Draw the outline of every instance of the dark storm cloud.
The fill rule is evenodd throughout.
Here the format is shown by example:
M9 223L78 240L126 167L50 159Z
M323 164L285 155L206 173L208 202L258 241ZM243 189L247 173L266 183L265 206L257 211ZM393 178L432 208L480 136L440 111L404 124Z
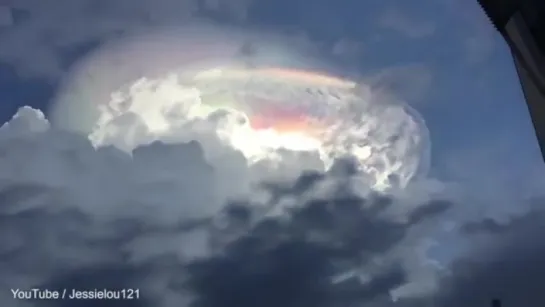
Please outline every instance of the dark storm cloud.
M2 240L1 266L10 274L14 269L29 271L26 283L17 284L14 279L2 280L2 287L12 288L23 287L33 280L43 280L35 285L51 289L103 289L141 288L140 301L108 301L100 306L185 306L182 300L159 303L169 292L194 296L193 306L206 307L237 306L291 306L296 307L343 306L347 304L380 301L388 301L389 291L405 283L407 277L401 264L396 262L375 264L376 257L384 255L403 239L412 224L442 213L447 206L430 203L414 213L411 224L392 221L382 213L395 201L392 197L376 194L364 199L350 194L344 189L338 189L330 196L308 200L307 195L322 181L331 179L329 174L309 173L302 176L292 185L267 185L267 189L276 195L270 205L277 206L280 200L289 196L301 205L282 216L263 217L260 209L244 201L228 205L223 214L223 223L218 224L202 221L176 226L148 226L144 220L126 218L105 223L77 210L67 210L52 203L47 210L27 208L17 213L13 208L52 193L39 186L12 186L1 191L2 204L13 203L15 207L6 207L0 212ZM153 234L158 242L164 242L164 238L173 233L187 233L196 229L210 229L212 246L215 241L218 254L196 260L184 261L169 253L151 257L135 263L124 248L133 240ZM57 301L53 302L36 302L36 306L95 306L92 301ZM352 271L359 273L364 272L365 280L354 277L339 277ZM230 236L234 229L239 231L237 236ZM50 239L58 243L53 250Z
M406 273L398 262L389 263L373 269L372 260L386 253L403 239L411 225L392 221L380 214L388 207L389 197L380 195L364 199L342 192L332 197L307 201L299 208L292 211L290 217L268 218L251 226L252 210L239 204L227 211L227 220L237 226L224 226L223 230L235 227L247 227L246 235L227 244L223 253L217 256L197 261L188 266L188 285L196 295L194 306L202 307L245 306L285 306L289 307L322 306L349 306L353 304L363 304L388 297L390 291L406 282ZM303 194L313 188L315 183L325 178L318 174L305 174L291 188L279 187L275 191L278 197L294 197L304 202ZM431 203L414 215L413 222L442 213L448 206ZM360 271L369 279L365 281L355 277L343 279L338 276L349 271Z

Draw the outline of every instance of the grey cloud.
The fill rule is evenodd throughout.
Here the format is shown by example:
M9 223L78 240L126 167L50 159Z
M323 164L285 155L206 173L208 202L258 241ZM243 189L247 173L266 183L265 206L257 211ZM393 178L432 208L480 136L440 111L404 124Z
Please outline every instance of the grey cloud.
M445 279L442 284L442 293L436 300L436 306L452 307L461 305L471 307L486 306L492 298L502 299L504 306L539 306L545 299L545 294L542 287L545 282L545 266L542 260L545 255L545 245L539 235L545 224L545 215L542 210L538 209L514 220L499 228L495 223L484 220L480 226L473 224L472 230L482 234L488 234L481 243L486 242L483 248L479 248L477 243L471 257L459 261L451 268L452 276Z
M2 247L19 235L23 245L15 246L1 254L2 263L8 274L2 283L4 287L29 287L37 285L51 289L137 288L141 289L141 299L137 301L109 301L106 306L186 306L181 298L173 305L163 298L177 293L192 302L192 306L223 306L257 304L268 306L340 306L346 303L364 303L387 298L390 291L406 281L403 267L398 263L372 264L374 258L386 253L404 238L404 234L411 225L392 221L380 214L387 207L388 197L378 195L367 199L341 193L336 196L308 202L286 216L258 219L256 224L251 222L260 211L249 203L229 206L224 213L229 224L220 226L205 221L188 224L182 227L148 225L145 218L114 218L108 223L99 222L92 216L76 210L48 209L34 209L21 213L2 216ZM152 254L136 262L130 259L137 250L127 248L131 242L155 233L154 240L159 246L147 245L147 249L169 244L169 233L187 233L199 229L211 229L209 245L215 242L228 242L217 246L221 253L190 260L178 257L176 249ZM303 194L312 189L311 181L326 180L323 176L308 175L301 178L283 197L289 196L304 202ZM338 274L364 268L365 282L356 277L333 280ZM83 300L70 305L65 301L58 301L50 306L87 306ZM231 241L222 241L235 227L243 230ZM182 250L193 247L181 241L172 241ZM36 306L49 306L42 302L37 302ZM49 263L43 267L37 263Z
M378 265L373 264L374 259L386 253L402 240L410 225L392 221L380 214L387 208L388 197L378 196L364 199L341 192L335 196L309 201L290 212L289 217L269 218L252 225L251 211L239 205L231 211L227 220L237 226L225 226L224 230L231 227L247 227L246 234L225 246L225 252L217 256L197 261L189 265L188 287L196 294L195 306L217 307L226 306L281 306L342 306L354 304L365 306L377 300L389 297L390 291L406 282L406 274L400 264L395 262ZM274 199L291 196L304 202L303 195L314 187L318 182L327 178L314 173L301 176L292 188L278 187L275 191L280 194ZM347 278L338 277L348 271L359 271L363 272ZM430 212L430 217L437 215Z
M491 218L487 218L480 222L474 222L465 224L462 231L469 233L469 234L485 232L490 232L497 233L507 231L508 226L501 223Z

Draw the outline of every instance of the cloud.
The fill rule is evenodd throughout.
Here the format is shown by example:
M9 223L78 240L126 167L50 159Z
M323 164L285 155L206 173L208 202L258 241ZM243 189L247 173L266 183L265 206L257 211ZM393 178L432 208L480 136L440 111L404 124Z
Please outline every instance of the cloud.
M542 209L543 198L536 204L536 209L531 212L521 216L501 225L488 219L479 224L474 223L466 228L475 238L476 243L472 255L456 263L452 269L452 276L444 280L440 297L437 305L448 307L461 305L470 307L487 305L492 298L502 299L504 306L536 306L542 303L545 298L542 288L544 282L545 270L542 259L545 255L545 245L538 235L540 230L544 227L545 215Z
M490 29L481 29L474 34L468 37L463 40L463 44L466 55L467 60L471 63L481 63L487 60L491 56L495 49L496 43L494 34L495 34L492 30L492 26L490 26Z
M220 188L224 181L244 180L247 165L230 160L236 166L228 176L206 160L202 147L197 141L173 144L153 143L137 147L130 155L111 147L94 148L86 137L54 129L39 111L26 107L0 129L1 174L0 179L0 251L2 276L0 280L3 289L26 289L37 286L53 289L72 288L139 288L142 292L141 306L147 301L156 306L185 306L191 302L196 306L222 306L226 288L230 290L232 300L244 304L256 299L265 304L280 302L288 305L318 303L328 306L356 300L371 301L388 299L390 291L411 278L403 258L411 257L394 247L421 240L405 234L447 209L442 204L423 199L421 205L401 209L411 198L362 192L359 180L346 167L336 167L329 173L310 173L293 182L282 180L255 187L247 197L232 198ZM10 292L0 292L7 306L13 303ZM226 158L232 149L224 148Z
M12 1L2 8L3 15L13 16L13 12L26 18L14 18L11 27L0 34L1 45L0 50L0 59L17 67L21 74L27 75L57 78L64 71L63 62L64 52L76 46L80 46L93 41L104 42L128 34L152 29L163 26L170 26L184 24L196 18L199 2L192 0L173 1L169 0L151 1L147 0L127 1L122 0L114 1L62 0L56 1L54 5L44 5L40 0L25 0L21 1ZM240 6L239 2L220 2L223 9ZM235 8L225 13L240 14L239 10Z
M356 60L362 55L364 50L363 43L358 41L344 38L339 40L333 45L332 50L332 54L337 57L341 59L344 63L351 63Z
M12 25L13 24L13 20L11 12L9 8L8 7L0 6L0 27L7 27Z
M536 260L531 255L541 253L541 245L533 240L543 221L542 213L533 213L523 220L506 223L501 227L486 221L481 226L469 225L457 236L470 243L470 252L450 266L431 260L428 254L433 245L438 243L446 221L462 222L451 215L452 211L479 205L468 198L450 198L442 191L432 189L428 182L415 182L402 190L392 190L390 195L370 190L350 161L339 160L329 172L303 172L297 168L302 157L293 157L287 168L296 175L283 178L264 176L270 172L269 166L263 165L257 178L242 155L230 147L222 145L214 134L190 135L196 141L150 142L137 145L128 153L112 147L95 147L86 136L67 132L51 126L41 112L25 107L0 130L0 251L3 289L39 286L52 289L109 287L142 289L140 305L169 306L222 306L227 303L299 306L336 306L355 303L370 306L391 306L394 297L398 306L410 306L423 300L435 300L440 307L454 306L461 297L480 305L495 296L517 305L525 302L522 294L527 289L506 283L499 284L488 278L522 279L526 264ZM488 224L493 226L492 240L484 240L481 232ZM0 292L0 297L10 305L13 301L10 292ZM215 155L212 159L207 153L212 143ZM539 265L533 268L538 279ZM137 116L126 120L139 121Z
M390 8L382 13L378 18L378 24L383 28L395 31L409 38L417 39L427 37L434 34L436 29L434 24L420 20L412 18L398 9Z
M1 167L3 171L0 178L0 202L2 271L10 273L0 281L3 291L16 288L27 289L33 286L85 282L85 278L72 275L86 274L97 277L111 275L96 269L103 266L116 268L120 272L133 272L131 268L141 259L158 255L172 254L178 257L192 257L197 254L199 235L188 236L192 229L221 210L226 200L217 187L220 174L205 161L200 143L194 142L169 145L154 143L134 150L130 156L114 148L95 149L86 137L52 129L40 112L29 108L23 108L12 120L0 129ZM87 280L89 286L116 286L116 280L91 282ZM49 263L45 267L37 263ZM121 284L124 277L117 279Z
M167 0L152 1L148 0L127 1L123 0L110 1L68 0L58 0L55 6L44 5L38 0L9 1L4 7L5 15L12 16L11 26L0 33L0 60L16 67L22 76L35 76L58 79L71 63L66 63L67 53L73 57L106 42L113 41L132 34L145 32L163 27L183 26L196 21L214 20L236 25L249 20L250 8L264 5L263 1L251 1L247 0L231 1L218 0L210 1L185 0L181 1ZM346 62L361 56L361 38L346 37L341 33L335 34L331 43L321 42L320 33L314 33L311 45L313 49ZM433 28L428 25L412 19L395 10L388 10L383 17L380 25L413 37L427 36L433 32ZM295 44L305 44L305 38L297 37L301 35L309 36L315 27L314 23L299 26L294 29L286 29L285 24L274 28L280 32L291 32L285 35L292 40L298 40ZM308 17L313 14L303 10L301 14ZM342 24L342 16L339 20Z
M450 11L460 12L457 17L460 27L463 31L460 41L465 59L469 64L478 64L485 63L498 48L497 47L504 43L482 8L477 1L459 2L453 1L449 1L445 3Z
M307 155L306 164L323 164L320 168L329 167L333 159L340 156L353 155L369 163L359 163L381 186L392 182L404 185L410 178L426 174L429 162L429 142L427 129L419 114L401 101L391 104L382 104L380 98L369 94L364 83L354 92L351 81L328 85L319 84L316 77L322 75L339 80L334 71L324 69L321 61L293 46L287 47L284 40L272 36L267 40L253 32L219 30L214 27L186 27L188 28L156 31L149 35L138 36L102 49L80 64L65 84L51 113L55 125L89 134L94 143L106 143L130 150L155 138L188 140L196 130L203 134L220 132L222 139L236 147L252 162L276 155L286 162L290 154L280 154L279 146L295 151L305 150L316 154L320 159ZM280 111L274 121L279 123L285 118L301 126L293 126L295 136L254 129L249 122L257 117L272 116L274 109L301 112L298 119L289 118ZM249 38L257 52L249 59L240 57L240 49ZM297 71L296 79L302 75L309 76L304 86L280 75ZM260 68L271 66L276 68L274 75ZM231 68L247 65L249 61L253 67L242 70ZM201 123L196 118L211 117ZM230 95L240 96L245 99L233 99ZM205 76L204 71L216 73ZM254 77L253 72L264 77ZM239 77L231 79L235 72ZM294 160L302 161L299 156Z
M0 24L8 22L11 26L2 28L0 32L0 61L16 68L20 76L48 78L58 80L72 63L88 51L103 44L141 33L148 33L161 28L183 28L189 24L200 23L199 24L220 22L222 26L231 25L238 25L247 20L247 13L254 1L244 0L231 1L219 0L206 1L190 0L177 1L173 0L144 0L128 1L124 0L108 1L76 0L57 0L54 6L44 4L38 0L24 0L20 1L10 1L0 9ZM286 34L288 40L297 45L309 44L299 34L304 33L306 29L298 29L296 34ZM311 48L317 49L317 45L313 42ZM287 32L280 29L279 32Z
M534 272L526 272L526 264L535 260L531 253L542 255L541 244L530 241L538 230L522 230L507 223L489 219L482 225L466 226L473 234L487 225L499 231L489 243L462 233L455 236L479 250L453 265L431 261L428 254L434 244L451 249L457 244L440 238L445 224L465 221L468 216L451 216L452 212L475 210L472 220L498 209L496 200L513 205L520 197L505 198L503 194L514 189L510 181L499 185L490 173L475 179L489 188L474 183L471 197L456 195L455 205L443 194L434 199L435 186L420 182L388 195L371 193L364 178L346 174L347 164L340 163L325 174L319 172L301 176L302 170L317 169L311 156L286 154L280 167L265 163L249 168L245 156L220 142L215 134L189 127L174 138L155 143L143 127L141 114L122 115L109 128L128 128L110 136L110 143L118 146L130 138L137 141L121 151L113 147L95 147L85 136L53 128L41 113L25 107L0 132L0 251L1 289L26 288L37 285L50 288L141 288L143 297L137 304L159 306L221 306L231 298L235 303L336 306L357 303L369 306L392 306L391 295L400 300L393 306L414 306L404 296L434 299L439 306L451 306L462 297L485 306L491 297L501 296L508 305L523 305L526 288L539 299L539 293L524 283L522 273L540 273L539 263ZM195 16L196 3L175 1L59 1L55 8L40 1L12 1L4 19L0 18L0 58L18 67L22 73L56 78L65 70L65 53L93 41L97 44L129 34L185 22ZM150 54L165 61L122 62L132 58L130 53L104 64L112 72L98 81L91 72L78 86L89 92L66 98L67 102L92 98L108 99L115 86L128 80L116 80L130 67L132 73L157 73L147 68L159 70L180 64L163 53L148 53L152 47L134 58L151 59ZM423 65L410 65L379 73L371 87L409 100L418 101L432 85L433 73ZM383 25L412 39L433 35L434 27L391 12ZM221 43L207 47L207 52L237 51L236 45L227 43L233 36L212 35L207 38ZM229 11L226 4L207 2L210 10L224 10L243 20L247 2L240 1ZM360 52L361 44L341 40L334 51L348 58ZM540 229L543 215L537 213L523 224ZM0 298L7 305L34 303L11 300L11 293L1 291ZM471 163L471 167L480 171L494 152ZM519 284L492 284L490 277L510 278ZM452 273L437 284L438 270ZM450 167L458 169L468 163L455 160ZM187 49L165 48L188 55ZM9 27L1 28L2 20L9 20ZM111 301L111 305L136 303ZM86 96L91 92L105 97ZM435 296L427 296L439 288Z
M445 153L442 158L442 171L452 180L464 185L466 197L470 197L480 206L465 206L466 216L474 216L478 219L483 216L501 219L516 213L525 212L531 208L527 204L527 200L537 196L543 195L544 179L543 173L545 169L539 149L537 144L532 146L530 150L521 150L521 148L527 148L529 140L520 138L521 132L514 132L511 127L497 128L483 135L484 140L479 139L478 144L473 144L462 146ZM531 136L530 142L535 142Z
M414 63L403 65L384 68L369 77L364 78L366 84L368 84L374 91L396 96L410 102L413 105L417 105L422 102L432 87L434 75L432 70L427 65Z

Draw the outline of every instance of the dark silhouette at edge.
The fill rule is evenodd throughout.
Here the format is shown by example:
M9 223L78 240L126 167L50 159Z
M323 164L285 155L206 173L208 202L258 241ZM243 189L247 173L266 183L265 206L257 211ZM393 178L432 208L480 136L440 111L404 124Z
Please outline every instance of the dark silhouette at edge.
M503 37L510 48L523 91L542 155L545 160L545 1L541 0L477 0L496 29Z

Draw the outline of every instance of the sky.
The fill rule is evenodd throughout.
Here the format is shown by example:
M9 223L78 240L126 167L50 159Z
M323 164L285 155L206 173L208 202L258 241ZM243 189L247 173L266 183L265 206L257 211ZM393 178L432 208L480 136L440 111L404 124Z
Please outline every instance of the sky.
M545 249L536 232L543 223L542 198L544 167L509 49L474 1L432 0L411 1L345 0L109 0L59 0L46 3L38 0L0 1L0 123L9 122L0 133L0 246L0 269L10 272L0 279L0 298L8 306L40 306L45 302L13 299L10 289L81 287L86 288L141 287L146 294L138 301L107 301L112 306L297 306L460 306L485 306L492 297L501 297L507 306L536 305L543 295L544 266L538 262ZM431 142L431 165L428 176L403 189L387 195L343 191L347 180L352 180L349 166L339 163L340 175L333 171L284 182L264 183L264 187L247 190L246 184L261 172L246 165L245 158L204 132L175 133L168 136L175 144L152 143L134 147L130 158L110 147L95 149L85 137L51 128L55 102L78 75L94 64L86 61L90 54L123 37L168 27L184 29L197 22L215 28L231 28L233 32L272 33L283 42L316 55L340 74L347 74L377 92L394 96L416 110L425 121ZM285 158L285 168L300 176L304 157ZM229 49L236 36L212 36L213 31L202 31ZM236 191L246 195L238 204L225 203ZM125 67L108 71L114 80ZM329 200L333 205L328 208L313 197ZM282 212L262 213L272 206ZM68 301L58 301L52 306L67 306ZM271 199L261 200L264 192ZM316 235L322 240L307 239Z

